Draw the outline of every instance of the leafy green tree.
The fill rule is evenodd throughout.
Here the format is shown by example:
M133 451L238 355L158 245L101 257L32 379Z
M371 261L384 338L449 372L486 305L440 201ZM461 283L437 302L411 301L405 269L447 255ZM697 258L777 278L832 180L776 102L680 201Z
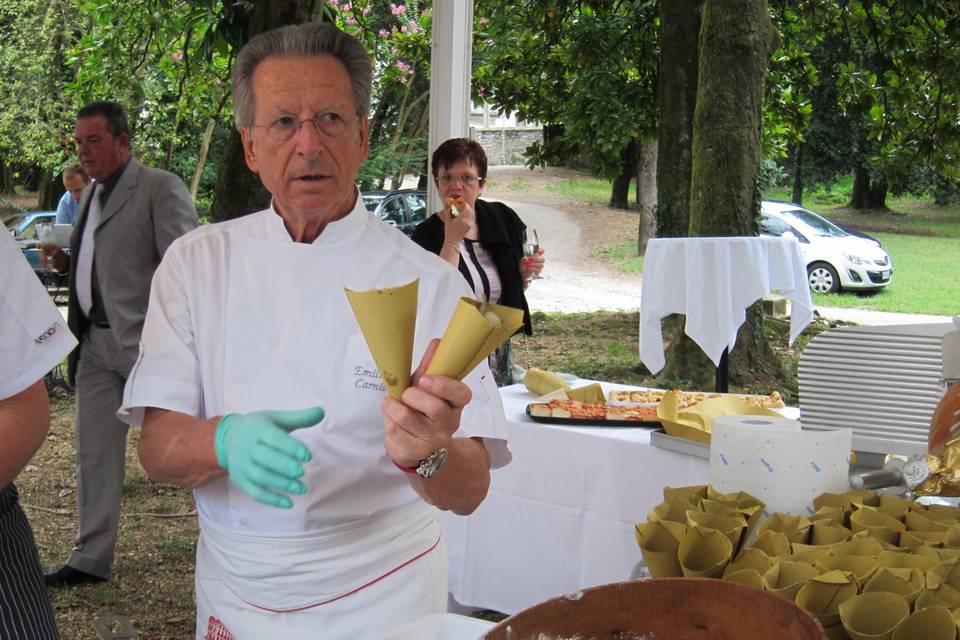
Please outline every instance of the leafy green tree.
M570 160L583 153L589 156L595 175L615 181L610 205L626 209L629 184L635 174L640 144L656 135L655 95L658 50L657 31L657 2L641 0L612 3L603 1L524 3L494 0L478 4L474 53L474 81L477 96L504 111L517 113L518 118L545 123L545 141L527 149L531 166Z

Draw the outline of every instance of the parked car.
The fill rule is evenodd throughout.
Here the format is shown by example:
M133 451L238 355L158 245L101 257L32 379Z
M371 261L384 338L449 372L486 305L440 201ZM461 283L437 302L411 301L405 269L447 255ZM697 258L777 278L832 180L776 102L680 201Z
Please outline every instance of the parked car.
M17 242L27 260L41 281L47 286L65 286L65 277L59 276L54 272L43 269L40 263L39 251L37 247L38 242L36 224L41 223L54 224L56 217L56 212L51 211L19 212L4 219L4 224Z
M389 224L398 228L405 234L410 236L417 225L428 217L427 204L427 192L423 190L409 189L388 192L380 191L371 191L362 193L362 198L367 209Z
M793 234L799 241L801 252L806 263L811 290L818 293L832 293L842 290L880 290L890 283L893 271L891 259L878 240L860 232L849 231L818 214L793 203L764 201L761 208L760 235L779 237L787 233Z

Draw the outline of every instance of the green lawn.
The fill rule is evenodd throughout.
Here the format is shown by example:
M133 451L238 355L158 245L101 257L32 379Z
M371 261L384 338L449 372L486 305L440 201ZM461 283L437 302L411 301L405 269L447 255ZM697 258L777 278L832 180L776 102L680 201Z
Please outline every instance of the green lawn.
M585 176L581 178L563 180L549 185L549 189L565 196L577 198L590 205L601 206L609 206L610 202L612 185L611 181Z

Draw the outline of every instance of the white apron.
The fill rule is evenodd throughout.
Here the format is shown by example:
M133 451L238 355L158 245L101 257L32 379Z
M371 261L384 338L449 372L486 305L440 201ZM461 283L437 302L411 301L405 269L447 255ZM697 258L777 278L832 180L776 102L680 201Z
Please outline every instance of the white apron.
M252 535L223 527L201 516L196 570L197 640L379 638L399 624L446 609L448 560L441 537L437 510L419 499L401 507L363 519L330 526L318 531L293 531L288 535ZM227 412L323 405L332 417L338 399L317 397L304 392L304 381L316 378L316 358L324 358L322 319L330 317L330 300L309 295L330 265L324 261L321 247L239 236L232 238L226 321L224 401ZM294 510L254 510L231 488L231 509L258 517L290 518L310 511L309 495L294 498ZM294 432L314 452L315 462L324 458L320 451L329 433L320 426ZM310 487L323 482L313 471L304 477ZM265 335L276 348L263 348Z

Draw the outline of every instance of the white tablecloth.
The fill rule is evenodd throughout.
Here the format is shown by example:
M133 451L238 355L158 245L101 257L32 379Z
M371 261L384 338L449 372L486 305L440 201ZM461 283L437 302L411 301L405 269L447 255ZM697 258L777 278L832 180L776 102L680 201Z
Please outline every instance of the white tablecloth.
M652 374L660 371L665 363L660 319L674 313L686 314L685 333L698 344L715 364L719 364L723 350L734 348L740 325L745 321L746 308L765 295L777 291L791 301L790 343L794 341L814 316L805 264L796 237L710 237L706 238L671 238L650 240L645 254L640 313L640 358Z
M446 513L441 520L450 556L450 592L461 605L513 613L544 600L590 586L626 580L641 557L634 533L634 524L644 521L648 511L662 500L662 487L707 483L708 465L706 460L650 446L650 430L639 428L572 427L534 423L525 415L525 406L535 398L521 384L501 389L513 458L512 464L493 472L489 496L469 518ZM605 392L623 385L604 384Z

